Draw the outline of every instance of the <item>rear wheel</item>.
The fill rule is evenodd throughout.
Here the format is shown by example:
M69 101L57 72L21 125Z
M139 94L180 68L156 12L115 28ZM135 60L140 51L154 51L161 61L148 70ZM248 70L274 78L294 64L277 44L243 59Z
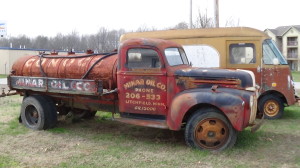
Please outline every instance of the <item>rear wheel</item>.
M21 110L21 120L24 125L29 128L35 130L43 130L51 128L55 126L57 122L57 116L55 106L53 102L51 99L46 98L48 97L38 95L33 95L35 96L31 96L24 98L22 103Z
M263 97L259 100L259 111L263 113L264 113L266 119L278 119L282 117L284 110L284 105L281 99L273 95L267 95Z
M186 142L189 146L203 150L220 151L231 147L235 144L237 136L237 132L231 125L227 119L215 109L206 109L202 110L198 110L195 114L190 117L186 126L185 133L185 138Z

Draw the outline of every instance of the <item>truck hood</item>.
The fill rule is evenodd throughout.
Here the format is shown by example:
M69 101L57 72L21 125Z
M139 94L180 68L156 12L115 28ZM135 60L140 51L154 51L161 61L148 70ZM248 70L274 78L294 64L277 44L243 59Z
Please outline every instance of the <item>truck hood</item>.
M202 84L206 83L206 85L211 83L213 85L218 85L222 86L233 85L239 88L247 88L254 87L255 83L255 81L253 73L251 75L251 72L243 70L235 70L223 69L201 68L188 68L184 69L180 69L175 71L174 75L179 79L187 79L186 76L190 80L195 83L202 83Z

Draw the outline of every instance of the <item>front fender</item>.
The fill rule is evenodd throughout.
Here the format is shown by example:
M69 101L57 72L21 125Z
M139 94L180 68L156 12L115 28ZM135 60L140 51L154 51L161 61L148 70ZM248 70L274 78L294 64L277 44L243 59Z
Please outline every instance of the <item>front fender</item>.
M216 107L225 114L225 115L229 120L234 128L239 131L243 130L244 114L244 108L245 104L244 100L240 97L236 95L232 94L227 90L227 92L218 91L213 91L210 89L190 89L192 90L185 91L180 93L174 98L168 111L167 122L170 129L175 130L180 130L182 122L185 115L192 107L201 104L208 104Z

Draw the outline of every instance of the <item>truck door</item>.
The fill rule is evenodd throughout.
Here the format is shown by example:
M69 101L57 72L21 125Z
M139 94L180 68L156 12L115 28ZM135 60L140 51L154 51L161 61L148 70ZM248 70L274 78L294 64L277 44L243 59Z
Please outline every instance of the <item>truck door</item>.
M122 56L121 57L125 58L117 75L119 94L119 108L120 112L127 113L132 113L158 115L166 115L167 111L166 109L167 95L167 81L166 70L163 65L162 55L157 48L151 47L146 46L141 48L135 48L133 47L126 49L126 51L121 52Z
M260 87L262 83L262 76L261 71L262 73L261 56L261 46L258 41L253 41L249 40L237 41L227 41L227 52L226 63L226 67L232 69L243 69L252 71L255 75L256 85L257 83Z
M269 95L265 95L266 103L267 105L264 106L264 110L268 112L267 114L269 118L273 119L278 118L282 115L283 111L283 105L285 102L280 97L285 98L288 105L294 104L296 100L295 97L295 91L292 84L291 79L291 74L290 69L286 60L276 46L276 44L270 39L266 39L263 43L263 75L262 92L275 91L276 94Z

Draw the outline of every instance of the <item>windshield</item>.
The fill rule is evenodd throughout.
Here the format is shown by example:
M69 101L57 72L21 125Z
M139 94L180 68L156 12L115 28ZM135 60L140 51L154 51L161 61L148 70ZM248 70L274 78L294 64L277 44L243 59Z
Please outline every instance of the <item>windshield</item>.
M264 64L269 64L273 65L275 60L277 59L279 64L284 65L288 64L287 63L286 59L283 56L276 46L276 44L270 39L268 39L263 42L263 60Z
M182 49L176 48L168 48L166 49L165 50L165 55L170 66L180 65L184 64L188 64L188 61L185 53Z

